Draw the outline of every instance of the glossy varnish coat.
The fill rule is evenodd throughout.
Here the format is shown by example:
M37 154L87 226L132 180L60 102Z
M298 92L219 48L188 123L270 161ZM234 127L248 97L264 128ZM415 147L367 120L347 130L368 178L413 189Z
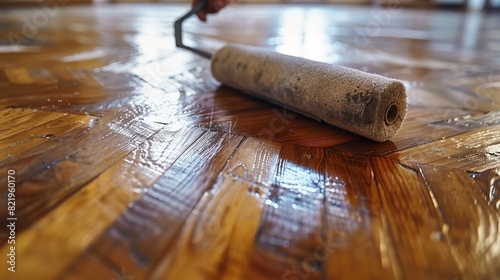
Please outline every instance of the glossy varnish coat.
M208 60L173 46L172 22L189 8L183 5L145 5L63 6L28 34L23 17L31 21L40 8L9 9L1 12L0 25L0 127L1 255L0 279L171 279L492 279L500 277L500 193L499 58L499 16L475 13L338 6L231 6L205 24L192 20L184 26L188 43L212 51L228 42L249 44L293 55L352 67L404 80L410 97L407 120L391 142L377 143L219 85L212 77ZM7 271L8 238L7 173L15 172L16 273Z

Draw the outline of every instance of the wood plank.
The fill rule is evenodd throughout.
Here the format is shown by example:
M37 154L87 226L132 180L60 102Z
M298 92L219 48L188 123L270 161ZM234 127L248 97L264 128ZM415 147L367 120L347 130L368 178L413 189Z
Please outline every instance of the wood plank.
M0 125L0 140L3 140L14 135L25 132L33 127L36 127L64 116L64 113L50 112L27 109L5 109L1 119L3 121ZM11 125L15 122L15 126ZM0 159L5 159L5 156Z
M283 144L280 153L276 174L265 203L263 213L259 225L249 265L245 272L245 279L273 279L280 278L291 279L300 275L309 279L319 279L324 263L313 258L314 252L322 243L323 222L325 213L324 202L324 156L323 149L317 148L296 146L291 144Z
M127 157L121 164L126 166L125 170L130 174L135 174L135 176L142 177L146 174L151 178L147 180L134 180L127 184L131 186L126 188L129 192L129 199L126 201L117 201L114 203L125 203L128 205L141 198L143 194L147 192L162 175L163 171L170 168L183 152L187 150L197 139L205 133L204 130L197 128L191 128L174 132L164 129L155 135ZM92 277L102 277L102 272L109 273L118 272L121 274L127 274L127 269L110 261L105 254L103 255L87 246L84 251L68 265L67 269L60 273L61 277L67 277L77 279L88 279ZM99 208L107 209L107 203L100 201ZM101 269L95 271L94 266L97 263ZM120 174L111 174L114 176L122 176L123 172ZM111 194L109 200L114 196ZM96 239L100 238L96 235Z
M89 128L92 124L94 120L91 116L85 115L67 114L53 113L58 117L42 124L35 124L31 123L28 129L3 139L0 145L0 162L8 160L11 161L15 161L21 153L30 153L31 150L57 137L63 136L66 134L76 135L80 132Z
M21 221L18 225L18 232L28 226L38 218L52 209L59 203L78 189L111 166L160 129L162 125L138 121L136 115L130 108L122 109L122 114L101 119L101 123L74 140L74 145L79 148L75 149L71 146L67 146L65 150L61 150L47 158L39 158L32 166L24 166L22 161L12 162L4 166L0 166L0 170L15 169L18 183L16 189L17 194L16 201L24 207L18 209L17 214ZM53 161L45 161L52 157ZM6 187L1 192L7 192ZM3 208L0 213L5 214ZM7 178L0 178L1 181Z
M393 238L389 229L386 215L383 210L377 189L377 185L369 157L336 152L330 149L327 153L325 165L327 215L326 216L326 242L319 248L315 257L326 260L325 268L328 279L369 279L373 277L380 279L402 279L401 266L398 259Z
M437 205L419 171L415 166L402 164L394 160L374 157L371 161L383 210L387 219L389 229L394 242L393 248L397 248L396 252L401 268L401 278L419 279L426 278L439 279L460 277L462 272L457 261L453 256L452 250L445 235L447 230L446 222L442 220L441 214Z
M201 129L195 129L190 131L173 132L164 130L155 135L152 139L144 143L127 156L112 166L78 192L66 200L58 207L46 216L35 223L30 230L20 234L17 238L17 255L28 263L34 263L29 270L19 270L18 275L19 279L27 278L35 272L48 278L53 278L69 266L100 233L127 209L128 205L139 198L161 175L162 170L171 164L179 155L185 149L201 135ZM41 238L46 242L41 243L37 241ZM128 173L131 177L123 176ZM74 226L67 227L68 223ZM0 273L5 273L4 269ZM6 250L5 246L2 251Z
M90 72L92 71L77 69L65 69L66 75L71 76L72 80L62 80L54 86L43 86L39 85L8 87L5 91L6 94L0 93L0 108L9 106L26 107L42 110L55 110L62 111L70 109L69 112L82 112L89 111L91 107L103 108L114 101L125 100L129 97L136 95L140 90L149 87L138 78L128 73L116 73L100 71ZM160 90L151 90L153 92ZM132 102L127 103L127 105L131 104ZM57 87L57 91L53 90Z
M173 239L177 240L170 250L166 252L156 267L151 277L165 279L241 279L246 277L246 271L265 200L272 181L278 159L280 144L247 138L240 146L227 165L220 173L213 187L205 193L187 218L185 223Z
M441 166L453 168L458 168L470 171L480 172L485 170L499 168L500 166L500 126L494 126L476 130L455 136L446 138L399 152L397 155L407 161L437 166Z
M187 218L206 191L212 187L220 171L227 165L227 161L239 145L243 137L207 131L185 151L163 174L143 197L130 205L126 212L118 219L96 240L92 243L91 248L103 256L107 257L111 262L119 266L125 267L128 272L138 278L145 278L151 266L159 262L162 257L175 243L175 237ZM218 155L201 166L200 162L214 154Z
M419 164L419 168L433 197L435 206L439 211L444 223L443 235L450 242L451 255L460 270L462 277L472 279L496 279L500 274L500 256L498 252L500 245L500 216L498 210L492 205L488 205L488 200L483 196L467 171L442 167L436 167L431 165Z
M0 19L0 175L15 168L18 258L16 275L0 270L0 279L87 279L211 279L500 279L499 210L500 112L477 112L498 109L498 49L491 39L497 36L498 17L459 12L379 10L363 7L257 6L229 7L205 24L192 19L184 27L189 44L212 52L225 42L248 44L285 53L346 66L403 80L408 88L410 106L406 122L393 140L378 144L337 128L298 115L218 84L209 72L210 61L174 46L172 21L188 9L188 5L113 5L62 7L45 22L40 7L10 8ZM6 208L0 201L0 237L6 237ZM0 197L6 197L7 176L0 176ZM19 35L21 46L12 46L12 34ZM0 244L0 254L7 254L7 243ZM29 20L37 29L27 35Z

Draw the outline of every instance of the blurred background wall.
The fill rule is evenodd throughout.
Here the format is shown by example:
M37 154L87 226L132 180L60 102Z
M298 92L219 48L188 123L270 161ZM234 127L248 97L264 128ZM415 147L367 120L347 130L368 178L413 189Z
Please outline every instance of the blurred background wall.
M405 7L426 8L453 8L479 10L500 10L500 0L232 0L236 3L263 3L286 4L341 4L364 5L389 5L392 3L396 3ZM112 3L117 2L126 2L131 3L135 2L170 3L188 3L192 0L0 0L0 5L27 5L38 4L41 2L47 2L56 1L61 4L66 4L99 3L108 2Z

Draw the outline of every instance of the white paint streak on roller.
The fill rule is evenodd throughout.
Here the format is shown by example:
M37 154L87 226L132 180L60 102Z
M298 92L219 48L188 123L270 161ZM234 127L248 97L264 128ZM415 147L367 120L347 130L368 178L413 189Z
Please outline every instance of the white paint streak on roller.
M388 140L395 135L400 128L406 115L407 107L407 98L404 84L400 81L373 74L366 73L358 70L281 54L252 47L231 45L224 47L217 51L212 60L212 72L215 78L222 83L247 93L294 110L314 118L380 142Z

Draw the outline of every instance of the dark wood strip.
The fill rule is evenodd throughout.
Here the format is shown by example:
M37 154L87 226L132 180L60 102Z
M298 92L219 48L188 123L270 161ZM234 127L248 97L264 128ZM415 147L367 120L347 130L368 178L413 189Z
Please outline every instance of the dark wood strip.
M314 259L314 252L322 244L322 238L324 207L324 154L323 149L297 146L289 144L283 144L281 150L274 181L269 190L253 248L250 263L246 271L248 279L291 279L300 275L315 279L320 278L324 263Z

